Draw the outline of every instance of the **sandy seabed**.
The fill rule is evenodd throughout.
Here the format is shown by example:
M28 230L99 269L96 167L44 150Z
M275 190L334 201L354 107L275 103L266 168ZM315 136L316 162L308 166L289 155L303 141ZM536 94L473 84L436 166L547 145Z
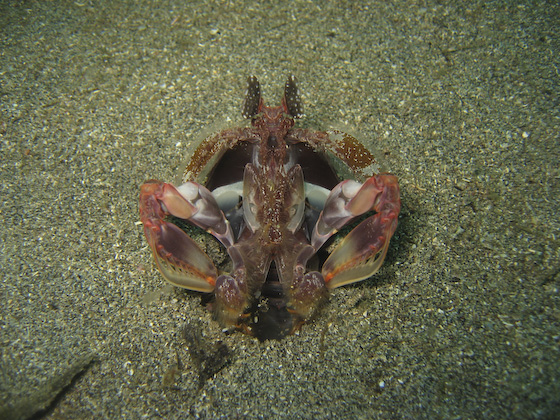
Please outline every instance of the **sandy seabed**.
M559 212L560 110L560 8L557 2L409 1L332 3L220 1L84 1L69 2L5 1L0 7L0 250L2 281L0 292L0 417L4 419L271 418L553 419L560 402ZM299 126L317 129L338 128L356 134L400 180L403 205L399 225L382 270L368 281L335 290L319 316L296 334L280 341L261 342L240 333L225 335L195 294L168 287L155 267L138 221L138 187L149 178L175 181L200 138L213 130L241 124L240 107L248 74L257 74L270 104L279 99L285 77L294 72L299 78L306 108ZM200 353L214 355L215 368L207 373L184 341L184 326L197 332ZM219 259L223 252L209 240L208 253Z

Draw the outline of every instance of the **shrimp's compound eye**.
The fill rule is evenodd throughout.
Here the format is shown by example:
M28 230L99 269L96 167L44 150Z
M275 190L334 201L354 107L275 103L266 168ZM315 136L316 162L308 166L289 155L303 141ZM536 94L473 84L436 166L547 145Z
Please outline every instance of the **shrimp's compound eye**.
M294 118L301 118L303 115L303 106L300 93L297 84L297 80L294 75L290 75L287 80L285 85L284 98L285 103L288 113Z
M258 114L261 101L261 93L260 84L258 80L255 76L251 76L248 78L248 82L246 94L242 110L242 116L246 118L254 118Z

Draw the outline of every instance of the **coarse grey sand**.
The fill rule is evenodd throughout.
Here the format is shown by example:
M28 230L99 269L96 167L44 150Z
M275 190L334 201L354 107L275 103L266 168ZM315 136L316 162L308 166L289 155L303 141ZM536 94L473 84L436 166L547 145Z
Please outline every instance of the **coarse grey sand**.
M380 1L376 2L124 1L6 1L0 3L0 273L0 418L5 419L282 419L554 419L560 411L560 222L558 218L560 189L560 7L558 1ZM286 77L293 72L299 78L306 116L296 124L306 128L347 130L378 154L386 169L400 177L402 213L383 268L371 279L335 290L318 317L284 340L262 342L241 333L226 334L202 305L200 295L168 286L156 269L137 214L139 186L148 178L176 181L197 144L208 132L247 123L239 115L248 74L259 77L267 104L278 104ZM220 265L225 253L202 233L194 237Z

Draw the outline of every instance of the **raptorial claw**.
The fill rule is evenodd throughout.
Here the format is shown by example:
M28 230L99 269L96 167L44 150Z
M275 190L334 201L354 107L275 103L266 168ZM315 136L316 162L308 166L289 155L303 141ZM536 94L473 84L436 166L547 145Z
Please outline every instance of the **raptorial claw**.
M174 285L196 291L207 292L213 291L218 274L216 268L210 259L186 233L174 224L165 220L165 216L172 215L185 218L190 217L196 212L196 208L181 195L173 185L151 180L142 185L140 196L140 215L145 234L159 269L166 279Z
M210 292L214 290L217 274L217 269L209 258L188 235L175 225L164 221L157 231L152 227L150 233L146 233L158 267L165 278L172 284L195 291Z
M400 209L400 202L398 182L396 176L385 174L381 174L370 178L362 185L355 183L348 186L343 182L333 189L313 233L313 246L319 246L342 226L352 219L371 210L378 212L362 222L347 235L323 264L322 271L327 288L331 289L347 284L359 281L369 277L379 270L385 257L390 240L397 226L397 220Z

